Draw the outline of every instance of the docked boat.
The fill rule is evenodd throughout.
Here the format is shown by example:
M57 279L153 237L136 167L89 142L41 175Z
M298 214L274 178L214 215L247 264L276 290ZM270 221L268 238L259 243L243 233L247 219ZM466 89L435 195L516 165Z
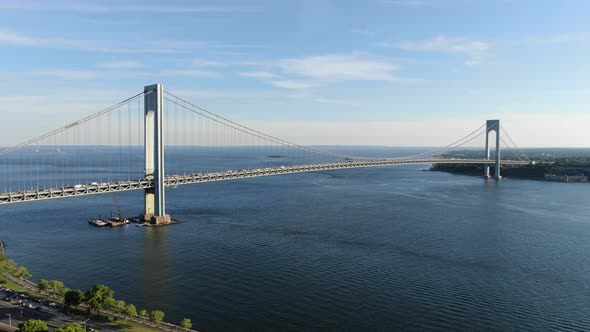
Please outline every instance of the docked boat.
M103 227L108 226L107 222L101 219L95 219L90 221L89 220L89 225L90 224L97 227Z
M106 221L107 226L113 227L117 227L129 224L130 222L130 220L122 217L112 217L107 220Z

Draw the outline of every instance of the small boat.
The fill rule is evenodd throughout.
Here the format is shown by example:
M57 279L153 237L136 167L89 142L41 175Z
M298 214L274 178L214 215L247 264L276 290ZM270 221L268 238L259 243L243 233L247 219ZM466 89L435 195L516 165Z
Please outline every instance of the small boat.
M104 220L100 219L95 219L88 222L88 223L94 226L99 227L104 227L108 225Z

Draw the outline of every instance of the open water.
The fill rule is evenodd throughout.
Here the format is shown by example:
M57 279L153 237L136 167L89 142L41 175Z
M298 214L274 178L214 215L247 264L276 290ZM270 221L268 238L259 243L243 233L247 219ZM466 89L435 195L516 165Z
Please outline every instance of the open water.
M590 330L590 184L568 184L521 180L485 181L481 178L422 171L428 166L407 166L331 171L191 185L168 190L168 212L185 223L155 229L130 226L116 229L100 229L87 225L88 219L109 213L114 207L112 194L0 206L0 240L7 242L7 254L32 272L35 279L60 279L70 288L84 289L97 282L114 287L117 297L140 308L164 310L169 321L191 318L195 328L205 331L385 331L389 330L430 331ZM141 191L118 194L125 215L135 215L143 208Z

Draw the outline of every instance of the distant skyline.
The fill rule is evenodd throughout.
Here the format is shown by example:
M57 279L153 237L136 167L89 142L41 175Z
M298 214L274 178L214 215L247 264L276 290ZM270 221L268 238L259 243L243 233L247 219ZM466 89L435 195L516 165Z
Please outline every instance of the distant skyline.
M590 2L581 0L548 1L518 0L342 0L164 1L60 1L0 0L0 110L4 126L0 145L13 145L95 112L136 93L149 83L163 83L166 89L216 113L268 133L303 144L334 145L442 146L470 132L488 120L498 118L521 147L590 147L590 63L590 27L587 20Z

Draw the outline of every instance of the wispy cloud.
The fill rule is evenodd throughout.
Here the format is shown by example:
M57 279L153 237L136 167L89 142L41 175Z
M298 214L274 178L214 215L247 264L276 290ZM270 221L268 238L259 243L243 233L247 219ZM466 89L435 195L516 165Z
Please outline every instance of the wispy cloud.
M5 30L0 30L0 43L12 44L19 45L37 45L39 42L33 39L16 33L11 31Z
M94 42L71 39L35 37L25 35L12 31L4 29L0 29L0 45L4 44L35 47L45 47L75 49L92 52L131 54L163 54L190 53L196 50L213 50L263 48L265 47L260 45L231 44L209 41L179 40L163 40L140 42L126 42L120 41L114 42L110 41L98 41Z
M478 41L471 41L464 38L447 38L443 36L440 36L433 39L417 42L410 42L401 44L400 47L403 49L417 51L439 51L450 52L467 53L487 51L489 46L486 43Z
M356 80L379 81L391 81L395 80L394 73L399 67L391 61L362 54L354 53L352 54L344 54L313 56L298 58L285 59L278 62L278 67L285 73L316 80Z
M215 61L206 60L202 59L196 59L192 61L192 66L199 67L222 67L226 66L226 64Z
M290 80L283 80L279 81L272 81L271 84L276 87L288 89L303 89L312 87L316 86L315 84L311 83L298 81Z
M331 104L349 106L354 106L357 104L353 102L346 100L339 99L323 98L319 97L312 100L319 103L327 104Z
M34 70L23 72L19 72L5 73L5 76L10 77L12 76L17 77L23 76L32 77L49 77L54 79L67 80L86 80L91 79L118 80L124 78L151 77L154 73L135 71L109 71L73 69L60 69L46 69ZM160 70L154 74L167 77L193 77L220 78L224 75L217 72L186 69L173 69L169 70ZM106 69L132 69L132 67L111 67Z
M259 71L255 72L243 72L239 73L240 76L247 77L251 77L263 79L268 79L277 77L277 75L271 72L263 71Z
M105 73L98 71L86 70L64 69L47 69L43 70L39 70L26 72L23 74L36 77L41 76L49 77L57 79L66 80L96 79L105 77Z
M70 40L58 38L57 39L45 38L36 38L28 36L12 31L4 29L0 29L0 44L6 44L26 46L43 46L56 47L79 48L87 47L83 42L75 40Z
M397 45L399 48L410 51L429 51L464 54L468 55L470 57L463 63L467 66L471 66L479 64L484 56L486 55L489 49L489 45L486 43L481 41L471 40L464 38L448 38L443 36L439 36L429 40L414 42L408 42ZM391 47L391 44L383 43L378 44L381 46Z
M199 77L218 78L223 76L219 73L211 71L193 70L165 70L160 72L161 77L162 76L191 77Z
M8 95L10 96L2 95L4 96L0 96L0 100L3 104L8 103L12 103L16 104L20 103L35 102L44 101L42 100L46 98L45 96L29 95L16 95L18 96Z
M351 53L349 54L339 54L308 56L297 58L288 58L274 61L250 63L243 65L257 66L263 70L248 72L240 72L240 76L260 79L276 87L287 89L304 89L328 84L336 82L351 81L382 81L401 82L405 81L394 75L399 67L393 60L361 53Z
M200 99L221 99L226 100L230 99L245 100L282 100L286 98L293 99L300 97L301 92L297 91L279 90L264 91L247 89L247 90L232 89L226 90L221 90L199 89L194 90L190 89L182 89L173 91L174 94L185 98Z
M177 4L157 5L143 3L139 3L130 6L128 2L124 3L118 1L97 3L92 3L53 1L34 1L26 0L12 1L8 0L0 3L0 10L29 11L60 11L83 12L99 14L104 13L104 14L122 12L145 13L193 14L204 13L257 12L262 8L251 6L201 6Z
M110 62L100 63L96 66L103 68L110 69L130 69L141 68L144 66L143 63L136 61L128 60L130 61L116 61Z

